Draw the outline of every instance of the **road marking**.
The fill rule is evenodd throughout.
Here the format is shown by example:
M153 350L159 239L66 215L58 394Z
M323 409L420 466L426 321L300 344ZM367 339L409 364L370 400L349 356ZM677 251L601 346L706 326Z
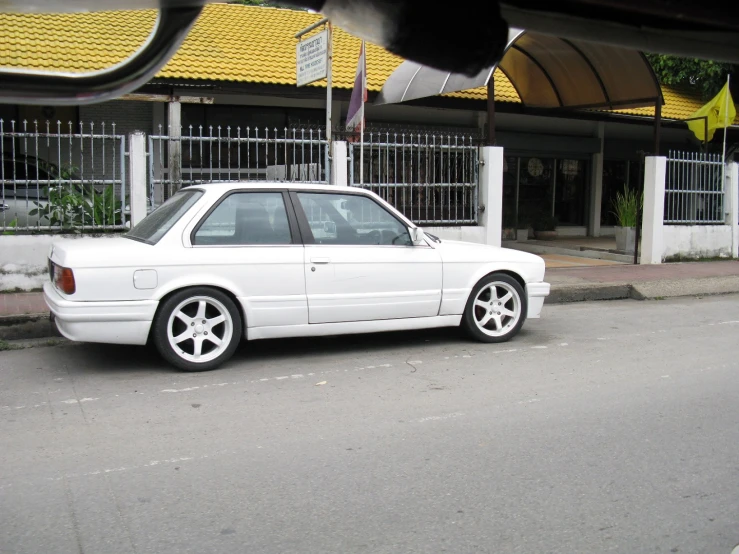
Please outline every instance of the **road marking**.
M439 416L430 416L414 420L417 423L423 423L431 421L441 421L461 417L465 415L464 413L460 412L457 412Z
M67 404L72 404L88 402L99 400L99 398L83 398L78 400L76 399L72 399L61 401L60 402L60 403Z

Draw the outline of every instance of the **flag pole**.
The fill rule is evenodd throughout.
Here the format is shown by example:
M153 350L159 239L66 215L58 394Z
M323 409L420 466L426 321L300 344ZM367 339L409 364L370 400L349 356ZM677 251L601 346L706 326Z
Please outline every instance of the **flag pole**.
M725 105L725 120L722 153L722 162L721 185L721 191L725 190L726 185L725 181L726 161L726 140L728 132L729 99L731 94L730 89L730 74L727 74L727 91Z
M364 92L366 89L366 47L364 39L362 42L362 54L364 59L362 61L363 65L362 76L362 93L360 133L360 185L364 184L363 178L364 170L364 142L365 120L365 109Z

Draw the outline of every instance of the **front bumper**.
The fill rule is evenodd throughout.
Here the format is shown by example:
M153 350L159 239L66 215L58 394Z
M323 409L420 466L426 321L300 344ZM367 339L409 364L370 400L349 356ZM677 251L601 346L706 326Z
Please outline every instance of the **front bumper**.
M158 305L157 301L86 302L65 300L49 281L44 286L44 299L61 334L67 338L74 341L118 344L145 345L147 341L151 325Z
M549 295L551 287L550 283L541 282L539 283L530 283L526 285L528 300L528 307L527 318L540 318L541 310L542 310L545 298Z

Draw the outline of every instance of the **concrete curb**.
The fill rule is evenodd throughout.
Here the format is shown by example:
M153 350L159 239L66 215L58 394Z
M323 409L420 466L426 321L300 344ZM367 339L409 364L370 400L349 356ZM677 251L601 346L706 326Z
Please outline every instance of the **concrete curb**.
M550 294L545 300L545 304L555 304L590 301L615 300L632 298L632 288L630 284L614 283L601 283L603 284L565 285L552 285Z
M549 297L544 302L550 304L590 301L626 299L644 300L696 296L731 294L739 293L739 276L724 276L722 277L712 277L638 282L633 284L615 283L598 283L559 285L553 283Z
M13 316L0 316L0 340L8 341L32 339L39 339L55 337L62 337L56 326L51 320L49 313L29 314Z

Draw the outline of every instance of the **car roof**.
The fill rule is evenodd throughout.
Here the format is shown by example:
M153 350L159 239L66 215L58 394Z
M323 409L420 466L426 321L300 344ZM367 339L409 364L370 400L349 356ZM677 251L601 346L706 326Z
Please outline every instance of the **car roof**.
M230 181L228 182L211 182L188 186L189 189L201 188L205 190L211 190L215 189L223 192L231 190L263 190L265 189L278 190L315 191L328 192L338 192L360 194L368 192L364 189L359 187L354 187L322 184L306 183L280 182L276 181Z

